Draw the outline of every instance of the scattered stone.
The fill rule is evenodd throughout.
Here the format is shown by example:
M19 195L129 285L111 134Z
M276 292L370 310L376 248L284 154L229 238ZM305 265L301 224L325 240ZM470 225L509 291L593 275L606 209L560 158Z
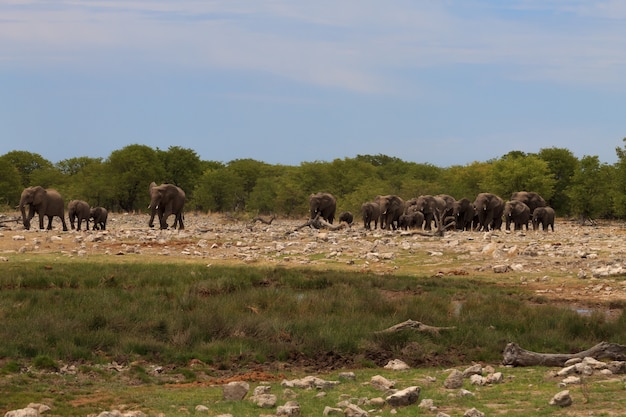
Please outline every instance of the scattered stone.
M250 387L248 383L243 381L234 381L222 386L223 390L223 396L224 400L229 401L238 401L243 400L249 391Z
M407 406L413 404L418 400L421 389L417 386L414 386L398 391L391 395L386 398L386 402L390 405L394 407Z
M569 390L565 390L556 394L549 402L550 405L558 406L563 407L571 406L573 402L570 394Z
M465 417L484 417L485 415L484 413L480 411L475 408L471 408L471 409L466 411L463 415Z
M448 389L457 389L462 387L463 383L463 373L458 370L454 369L449 375L444 382L444 387Z
M286 416L290 417L299 416L301 411L299 403L295 401L288 401L285 405L277 407L276 414L278 416Z
M394 388L395 384L395 381L391 381L384 377L379 375L374 375L376 376L371 377L370 382L371 386L375 389L379 390L380 391L387 391Z
M395 360L390 360L384 367L384 369L393 370L407 370L411 368L403 361L398 359L393 359Z

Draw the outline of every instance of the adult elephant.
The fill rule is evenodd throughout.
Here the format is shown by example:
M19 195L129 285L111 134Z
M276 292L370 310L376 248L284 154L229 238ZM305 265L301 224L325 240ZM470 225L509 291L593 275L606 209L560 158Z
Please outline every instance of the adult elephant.
M458 230L471 231L473 228L473 224L475 220L476 215L474 206L470 200L466 198L463 198L456 201L453 206L453 215L455 219L456 223L456 229Z
M498 196L492 193L479 193L477 196L473 204L475 210L478 217L478 230L481 231L500 229L502 224L502 217L504 209L504 201Z
M72 230L76 229L75 228L75 221L77 221L77 230L81 231L81 226L83 219L86 223L86 229L84 230L89 230L90 209L90 205L86 202L82 200L71 200L68 204L68 216Z
M21 195L19 206L21 213L24 227L28 230L31 226L30 222L36 212L39 217L39 229L43 229L44 216L47 216L48 220L47 230L51 230L53 217L57 216L61 219L64 231L68 231L64 215L65 206L62 197L56 190L50 189L46 189L40 186L34 186L24 189ZM27 206L30 208L27 216L25 210Z
M532 218L533 230L537 230L541 223L543 231L548 231L548 227L552 227L551 228L554 233L555 210L552 207L546 206L537 208L533 211Z
M325 220L329 223L332 224L334 220L336 209L336 198L332 194L324 192L320 192L310 195L309 198L310 218L313 219L319 216L320 217Z
M93 220L93 230L106 230L107 219L108 217L108 212L106 208L102 207L92 207L90 210L90 216Z
M524 226L528 231L528 224L531 218L531 213L529 207L524 203L518 200L510 200L505 203L504 212L505 221L506 225L506 230L510 230L511 223L515 224L514 225L514 230L522 230Z
M448 217L453 216L454 206L456 199L450 195L444 194L440 194L435 196L444 200L446 204L445 209L443 216L444 219Z
M149 227L154 227L154 218L157 214L160 225L160 229L168 229L167 218L172 214L176 217L172 228L184 229L183 218L183 210L186 196L184 191L181 188L174 185L165 183L157 186L155 182L152 182L149 187L149 191L151 199L150 204L148 207L151 211L151 216L149 222Z
M445 199L439 196L427 195L422 195L407 202L407 211L413 209L421 212L424 216L424 230L431 230L433 221L439 222L439 220L443 221L445 218L445 214L447 210L448 204Z
M380 210L380 225L381 229L389 229L396 230L398 226L399 217L404 213L405 207L405 203L403 199L396 195L386 195L382 196L380 195L375 198L375 202L379 204Z
M361 213L364 224L364 228L367 230L371 230L371 222L374 221L374 229L378 228L378 222L380 215L380 205L376 202L367 202L362 204L361 209Z
M537 207L543 207L547 206L547 202L545 200L542 196L535 192L520 191L512 194L510 200L514 200L521 201L529 207L531 215Z

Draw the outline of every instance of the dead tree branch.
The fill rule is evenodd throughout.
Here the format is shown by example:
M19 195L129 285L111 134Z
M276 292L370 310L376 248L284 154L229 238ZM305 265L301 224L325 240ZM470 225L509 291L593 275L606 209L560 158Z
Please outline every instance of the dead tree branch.
M305 227L311 227L317 229L321 229L325 228L329 230L334 231L339 230L345 228L350 228L350 225L346 222L342 222L336 225L331 224L323 219L319 215L314 218L310 219L305 223L295 228L295 231L299 230Z
M523 349L514 343L508 343L503 353L504 356L503 361L503 365L522 366L554 366L558 367L563 366L569 360L575 358L580 358L591 357L598 360L603 359L607 359L623 361L626 360L626 346L613 343L602 342L587 350L572 354L559 354L539 353L530 351Z
M257 221L267 225L271 225L271 224L276 217L275 215L272 215L270 219L269 220L264 218L260 216L257 216L252 219L252 223L258 222Z
M424 324L420 322L409 319L401 323L395 325L383 330L375 333L388 333L400 331L408 329L424 332L429 332L437 334L442 330L453 330L457 327L439 327L431 326Z

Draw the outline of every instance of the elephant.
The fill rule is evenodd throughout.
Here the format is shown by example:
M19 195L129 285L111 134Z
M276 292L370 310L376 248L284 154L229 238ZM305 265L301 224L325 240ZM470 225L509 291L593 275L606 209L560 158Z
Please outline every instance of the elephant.
M335 217L336 207L336 198L332 194L323 192L319 192L311 195L309 197L310 219L314 219L318 216L325 220L332 225Z
M90 209L90 205L86 202L82 200L71 200L68 204L68 216L72 230L76 229L75 228L75 220L77 220L77 230L81 231L81 226L83 219L86 223L86 229L84 230L89 230Z
M106 230L106 225L108 216L108 212L106 208L102 207L92 207L90 210L90 216L93 220L93 230Z
M502 217L504 209L504 201L497 195L490 193L479 193L477 196L473 204L475 210L478 217L478 230L486 231L491 230L500 229L502 224Z
M510 200L515 200L520 201L524 203L530 208L531 217L536 207L544 207L548 205L542 196L535 192L520 191L512 194Z
M510 230L511 223L515 224L514 225L514 230L522 230L524 226L528 231L528 224L531 217L531 213L529 207L524 203L518 200L510 200L505 203L504 211L503 213L505 218L506 226L506 230Z
M351 225L353 222L354 217L352 213L348 211L346 211L339 214L338 220L341 222L345 222L349 225Z
M176 217L172 228L184 229L183 218L183 209L185 202L185 193L181 188L174 185L165 183L157 186L155 182L152 182L149 187L149 191L151 199L150 204L148 207L151 211L149 223L149 227L154 227L154 220L155 214L158 214L160 229L168 229L167 218L172 214Z
M446 206L445 211L442 217L445 218L452 216L453 216L454 205L456 201L456 199L450 195L444 194L439 194L439 195L434 196L442 199L446 202Z
M361 209L361 214L363 219L364 225L365 230L371 230L371 222L374 221L374 228L376 229L378 225L378 221L380 216L380 205L376 202L367 202L362 204Z
M386 195L382 196L380 195L375 198L375 202L379 204L381 213L380 220L380 225L381 229L389 229L396 230L398 226L398 221L400 217L404 212L405 208L405 203L403 199L396 195Z
M424 230L431 230L433 221L439 222L444 220L448 208L448 204L445 199L439 196L426 195L422 195L407 202L407 211L414 206L419 211L423 213L425 221Z
M422 212L414 210L408 212L401 215L398 221L398 227L405 230L417 228L421 229L423 225L424 221L424 216Z
M476 215L474 207L471 201L467 198L463 198L454 202L453 209L453 215L455 219L456 223L456 230L470 231L472 230Z
M533 211L532 218L533 230L537 230L540 224L542 225L542 229L547 232L549 225L554 233L555 210L552 207L546 206L544 207L538 207Z
M64 231L68 230L65 220L64 213L65 207L62 196L56 190L50 189L45 189L40 186L33 186L24 189L21 195L19 206L21 213L24 227L29 231L31 224L31 220L36 212L39 217L39 229L43 229L44 216L48 216L48 221L47 230L51 230L53 217L57 216L61 219ZM27 217L25 211L26 205L30 209Z

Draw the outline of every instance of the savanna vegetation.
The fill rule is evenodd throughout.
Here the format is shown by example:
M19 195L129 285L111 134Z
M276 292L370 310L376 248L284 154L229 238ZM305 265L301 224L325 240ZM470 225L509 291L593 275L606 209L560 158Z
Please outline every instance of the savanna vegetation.
M94 206L103 206L112 211L142 211L148 204L148 186L151 181L174 184L185 190L188 199L186 210L301 216L307 213L307 195L320 191L330 192L338 198L338 210L358 213L361 204L380 194L396 194L406 199L425 194L449 194L458 199L466 197L472 200L479 192L492 192L506 199L515 191L528 190L540 193L561 216L579 216L595 218L626 218L626 147L616 149L618 163L612 164L602 163L597 156L576 157L565 148L545 148L536 153L510 152L497 159L460 166L438 167L430 164L414 163L383 155L363 155L330 161L303 162L299 166L273 165L251 159L238 159L226 163L201 160L194 150L173 146L166 150L134 144L112 152L106 159L85 157L71 158L54 163L35 153L24 151L12 151L0 156L0 204L9 209L17 206L22 188L35 185L58 189L66 200L82 199Z
M158 261L140 262L67 259L63 261L44 256L39 259L21 256L0 264L0 309L3 319L0 361L0 410L18 409L31 402L43 402L53 407L52 415L97 415L100 411L121 407L141 410L152 415L187 416L199 404L210 406L210 415L229 414L245 416L259 416L259 408L249 401L223 401L220 387L229 377L267 381L284 403L280 381L314 374L335 381L341 371L355 369L356 381L344 381L320 400L317 390L297 390L303 416L319 414L325 405L338 404L342 397L371 398L383 395L364 382L382 373L402 387L419 384L422 388L421 398L432 398L441 410L457 416L473 406L484 411L495 409L513 416L532 415L567 415L567 410L556 409L547 402L556 391L556 379L541 368L501 369L507 382L484 388L467 387L476 393L472 398L453 395L441 385L452 366L466 368L472 361L495 365L501 361L503 347L512 340L531 350L550 352L579 352L604 339L626 344L625 315L609 320L602 310L586 316L517 286L507 286L488 277L405 276L325 270L261 267L228 267ZM576 410L587 414L623 408L623 380L587 376L582 386L573 392ZM451 328L437 332L402 331L389 333L379 332L407 318ZM390 359L402 359L413 367L412 371L391 373L381 369ZM381 415L388 415L392 407L384 407Z

